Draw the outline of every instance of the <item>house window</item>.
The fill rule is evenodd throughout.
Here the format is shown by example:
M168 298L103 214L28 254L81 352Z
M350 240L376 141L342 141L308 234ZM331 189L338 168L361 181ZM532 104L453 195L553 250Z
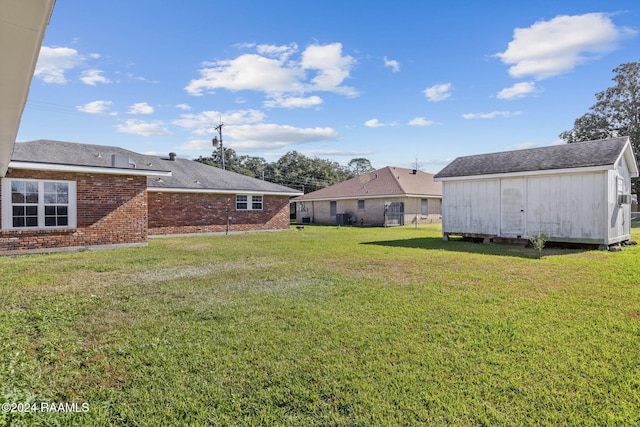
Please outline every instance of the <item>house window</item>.
M428 199L421 199L421 214L424 215L428 215Z
M252 210L262 210L263 206L262 196L252 196Z
M365 200L358 200L358 210L365 210Z
M330 204L330 216L336 216L337 210L337 208L336 201L331 201Z
M263 196L236 195L236 210L263 210Z
M35 229L56 228L73 228L76 224L76 183L72 181L52 181L21 179L2 179L2 229L20 229L31 228Z

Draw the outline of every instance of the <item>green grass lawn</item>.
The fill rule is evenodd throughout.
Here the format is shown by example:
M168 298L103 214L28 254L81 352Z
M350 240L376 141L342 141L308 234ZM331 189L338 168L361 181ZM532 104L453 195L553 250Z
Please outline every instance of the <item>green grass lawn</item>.
M85 403L86 412L0 412L0 425L195 425L329 426L504 425L640 425L640 246L631 247L618 253L544 249L541 260L531 248L441 241L439 228L364 228L308 226L302 231L150 240L148 248L0 258L0 402L50 404Z

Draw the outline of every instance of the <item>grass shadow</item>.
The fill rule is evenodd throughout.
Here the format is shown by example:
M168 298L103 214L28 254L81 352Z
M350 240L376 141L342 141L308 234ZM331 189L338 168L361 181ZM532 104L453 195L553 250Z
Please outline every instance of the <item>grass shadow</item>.
M531 259L539 258L539 254L533 248L522 245L489 243L491 244L476 243L459 239L444 240L438 237L422 237L418 238L364 242L361 244L382 246L432 250L442 250L455 252L507 256ZM591 249L549 247L542 250L542 257L573 254L589 251Z

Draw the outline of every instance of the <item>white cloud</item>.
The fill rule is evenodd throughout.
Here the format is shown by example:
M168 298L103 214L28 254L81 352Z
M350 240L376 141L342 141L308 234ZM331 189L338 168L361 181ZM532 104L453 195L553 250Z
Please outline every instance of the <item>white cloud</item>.
M210 92L216 89L227 89L232 91L249 90L262 91L268 93L282 93L294 91L302 92L303 86L301 82L305 78L304 70L285 67L281 61L254 54L244 54L232 60L221 60L214 63L208 63L206 68L200 70L200 78L191 81L185 89L190 95L201 95L205 92Z
M83 112L91 114L102 114L107 112L112 103L111 101L99 100L82 105L76 107L77 110ZM114 115L116 113L111 113Z
M534 143L536 142L523 142L516 145L515 149L527 149L537 147L538 144Z
M370 119L364 123L366 127L375 128L382 127L387 126L379 121L378 119Z
M389 60L385 55L384 60L384 65L387 67L392 68L390 69L394 72L399 72L400 70L400 65L398 61L394 60Z
M149 122L145 122L140 120L128 119L123 126L122 124L116 126L116 130L121 133L126 133L139 135L147 137L150 136L168 136L173 134L164 126L163 121Z
M42 46L40 52L34 73L35 77L40 79L46 83L64 84L68 81L65 73L81 65L84 61L84 57L75 49L62 47L52 47Z
M326 149L308 150L300 150L304 155L314 157L337 156L358 156L369 155L375 152L372 150L344 150L330 149Z
M435 102L442 101L450 97L451 93L450 92L452 86L451 83L446 83L442 84L438 84L425 89L423 93L424 93L428 100L428 101Z
M548 21L539 21L527 28L515 28L513 35L513 40L509 43L506 51L496 54L505 64L510 65L509 74L513 77L518 78L531 75L537 79L542 79L558 75L570 71L578 65L612 51L616 49L618 41L624 38L636 34L634 30L623 27L616 27L607 14L603 13L588 13L590 14L568 16L564 15L558 16Z
M182 104L177 104L175 107L181 110L185 111L189 111L191 110L191 106L190 105L185 103L180 103Z
M495 111L488 113L469 113L461 115L465 119L492 119L498 117L508 117L517 116L523 113L519 111L512 112L506 111Z
M86 70L82 72L80 79L82 82L88 85L95 86L99 83L107 84L112 81L102 75L103 71L95 69L90 70Z
M151 114L155 111L153 107L149 105L145 102L140 102L142 103L137 103L132 105L129 109L128 114Z
M342 56L342 43L333 43L326 45L309 45L302 54L302 58L300 64L304 70L315 70L318 74L311 80L311 84L306 91L325 91L338 93L349 96L358 96L357 90L344 86L340 86L344 80L350 76L350 72L356 61L350 55Z
M265 44L257 45L256 50L258 54L272 57L276 57L282 60L285 60L294 54L298 49L297 44L291 43L290 45L281 45L283 46Z
M264 106L270 108L274 108L278 107L285 108L307 108L316 106L322 104L323 102L322 98L315 96L308 97L294 97L276 98L271 100L265 101Z
M415 118L414 118L408 122L408 125L413 126L417 126L421 127L430 126L435 124L436 123L423 117L417 117Z
M297 145L311 142L326 141L332 141L337 139L337 132L330 128L298 128L286 125L266 124L245 124L225 127L226 133L233 142L228 142L225 138L225 147L228 146L236 150L271 149L292 145ZM211 139L193 139L178 148L187 150L206 151L211 151Z
M533 93L537 91L537 89L534 82L522 82L515 84L511 87L503 89L497 94L497 98L502 99L507 99L522 98L529 94Z
M213 151L212 139L191 139L185 143L177 147L180 149L195 151ZM226 142L225 145L226 147Z
M221 120L227 125L235 125L251 123L258 123L264 120L264 113L257 110L236 110L223 113L216 111L204 111L198 114L181 114L179 119L173 121L172 124L179 126L186 129L190 129L193 134L198 135L213 135L215 131L214 128L219 124ZM223 127L224 131L228 128Z
M387 127L394 127L400 125L396 122L384 123L379 121L378 119L370 119L363 124L368 127L372 128Z
M287 125L267 124L250 125L228 126L227 133L234 141L232 145L235 150L235 148L244 149L271 148L315 142L336 140L338 136L337 132L331 128L299 128Z
M205 63L203 68L199 70L200 77L191 81L185 88L188 93L196 96L219 89L224 89L233 91L248 90L260 91L273 98L289 94L299 95L316 91L323 91L342 94L348 96L355 96L359 93L353 88L342 85L355 64L355 60L350 56L342 54L342 45L338 43L324 45L310 45L301 54L297 61L292 57L298 47L294 44L284 46L262 45L257 46L257 54L243 54L233 59L221 60Z

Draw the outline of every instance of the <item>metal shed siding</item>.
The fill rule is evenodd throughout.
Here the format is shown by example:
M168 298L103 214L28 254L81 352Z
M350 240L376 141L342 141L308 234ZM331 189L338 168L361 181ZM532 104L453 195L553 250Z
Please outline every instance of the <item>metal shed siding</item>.
M527 237L543 234L552 240L571 241L580 241L586 243L600 243L606 240L606 231L602 225L606 223L607 177L606 172L585 174L565 174L531 177L527 177L526 233Z
M482 180L480 181L459 181L443 182L443 198L442 205L443 233L463 233L497 235L500 229L500 180Z
M611 224L616 225L621 222L610 216L615 212L617 216L625 207L614 206L617 201L610 198L611 184L606 170L595 173L571 173L495 179L452 181L443 181L443 234L483 235L510 238L525 238L543 233L550 240L592 243L608 243L613 242L605 225L611 217ZM625 240L617 229L609 233L615 236L613 241Z
M618 205L618 194L631 194L631 180L629 168L623 156L617 161L615 169L608 172L608 191L609 195L608 202L608 213L607 230L608 244L619 242L630 238L631 210L630 204ZM618 182L620 178L621 189L618 188Z

